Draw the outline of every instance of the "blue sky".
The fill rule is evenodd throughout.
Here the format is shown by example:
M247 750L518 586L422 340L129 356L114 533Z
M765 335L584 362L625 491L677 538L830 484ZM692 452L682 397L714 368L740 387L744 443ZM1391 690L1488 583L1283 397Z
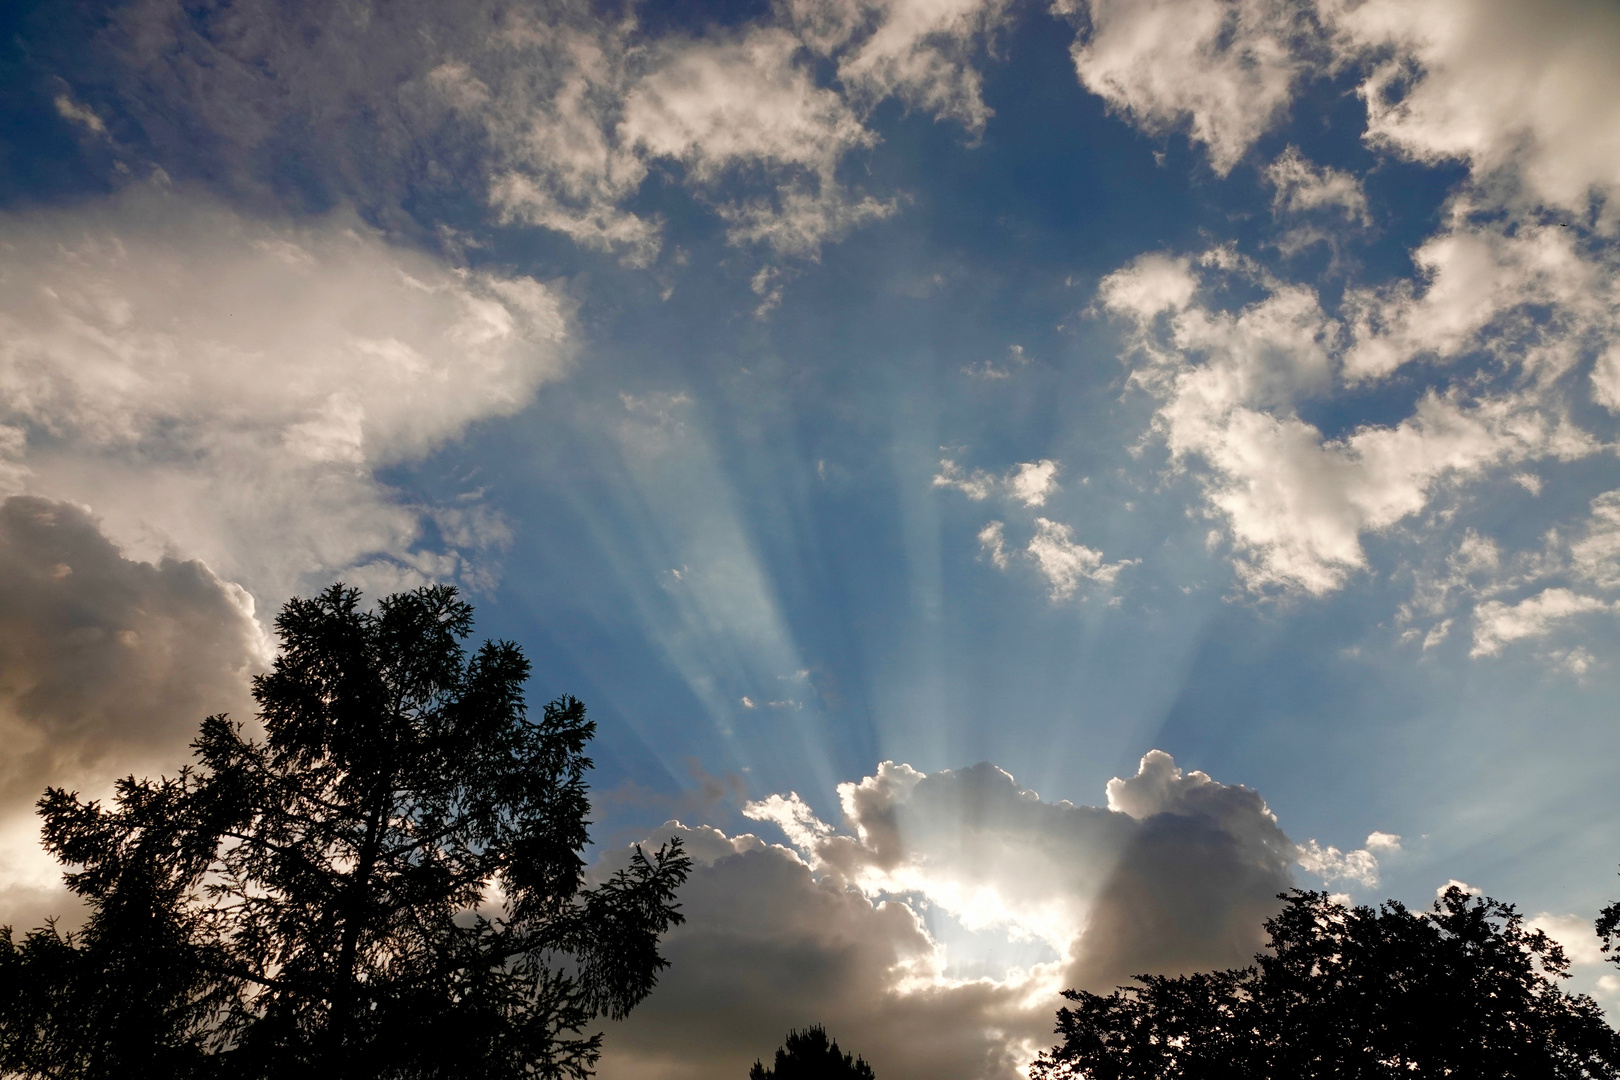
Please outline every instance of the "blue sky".
M885 1075L1007 1076L1045 1038L1056 985L1243 961L1274 891L1289 884L1422 903L1451 878L1517 903L1567 940L1581 986L1614 1007L1588 926L1615 891L1616 605L1620 603L1620 483L1613 456L1620 399L1620 16L1606 3L1395 2L858 0L720 5L131 3L9 6L0 63L0 465L13 685L0 692L11 788L101 784L125 770L173 768L204 711L247 710L244 681L268 657L267 618L287 596L342 578L374 592L449 579L478 603L479 634L516 639L535 663L534 696L575 693L594 714L599 857L679 827L705 856L669 991L611 1036L603 1075L674 1077L744 1067L790 1024L840 1021ZM23 921L59 902L19 796L1 809L0 902ZM820 975L764 1004L741 989L809 957ZM838 966L849 940L894 964Z

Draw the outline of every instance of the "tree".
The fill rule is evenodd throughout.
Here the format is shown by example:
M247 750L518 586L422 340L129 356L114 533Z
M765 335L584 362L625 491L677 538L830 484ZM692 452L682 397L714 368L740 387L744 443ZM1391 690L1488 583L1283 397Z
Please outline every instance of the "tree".
M790 1030L784 1045L776 1051L773 1067L768 1068L758 1059L751 1068L749 1080L874 1080L873 1070L863 1059L841 1052L836 1041L830 1040L823 1026L815 1025L802 1032Z
M564 697L529 715L522 690L530 668L516 644L486 641L470 658L462 647L473 612L447 585L395 594L364 611L357 591L334 585L315 598L289 601L276 621L282 647L271 671L253 682L265 737L257 741L224 715L205 719L194 747L198 762L171 779L121 781L110 809L54 788L40 802L46 847L73 869L65 879L91 910L82 935L62 936L50 925L14 943L9 927L0 938L0 1073L41 1076L585 1077L598 1058L601 1036L581 1034L596 1016L622 1017L652 989L663 966L658 937L682 919L673 895L691 866L677 838L591 889L585 886L581 851L587 842L586 744L595 730L579 701Z
M1106 996L1065 990L1073 1005L1058 1012L1061 1044L1037 1060L1031 1074L1039 1080L1084 1076L1090 1080L1310 1080L1314 1078L1479 1077L1550 1080L1620 1076L1620 1042L1591 998L1564 993L1554 980L1567 977L1568 963L1560 947L1540 931L1527 931L1512 905L1468 895L1453 885L1424 913L1389 900L1379 909L1343 906L1321 893L1297 891L1282 896L1283 910L1266 924L1271 950L1256 957L1255 967L1176 977L1144 976Z

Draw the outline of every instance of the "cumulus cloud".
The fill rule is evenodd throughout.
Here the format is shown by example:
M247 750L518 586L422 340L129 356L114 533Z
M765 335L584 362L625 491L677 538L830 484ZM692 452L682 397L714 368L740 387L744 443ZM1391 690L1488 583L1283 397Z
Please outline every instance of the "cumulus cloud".
M1027 554L1049 583L1050 594L1053 600L1063 600L1073 595L1084 580L1105 586L1111 585L1119 573L1130 561L1106 563L1102 552L1075 542L1071 526L1038 516L1035 520L1036 530L1026 549Z
M1579 594L1567 588L1553 587L1512 604L1494 600L1480 604L1475 608L1473 643L1470 655L1477 657L1499 653L1506 644L1519 640L1544 637L1560 625L1585 614L1613 610L1614 605L1594 597Z
M1367 888L1376 888L1379 883L1379 863L1376 851L1400 851L1398 836L1375 832L1369 836L1365 848L1344 852L1337 847L1320 845L1313 837L1298 846L1297 864L1303 869L1322 878L1329 885L1338 881L1353 881Z
M1594 197L1606 201L1603 213L1613 227L1620 190L1620 71L1611 60L1620 46L1620 12L1608 3L1573 0L1531 5L1513 0L1454 0L1416 5L1392 0L1369 0L1365 3L1325 5L1335 32L1335 48L1346 61L1376 56L1360 88L1368 110L1367 139L1425 162L1462 158L1481 179L1503 180L1533 201L1580 213L1592 208Z
M1481 220L1472 201L1458 200L1447 226L1412 253L1419 272L1416 280L1399 279L1383 287L1351 289L1343 305L1355 340L1344 356L1344 373L1351 383L1381 379L1414 360L1455 361L1477 353L1505 367L1516 367L1542 384L1557 378L1620 330L1620 269L1611 255L1582 249L1570 230L1552 225ZM1593 376L1595 397L1603 403L1605 370L1600 363Z
M360 570L380 585L455 576L476 581L478 552L501 542L503 525L476 502L426 509L403 506L375 476L378 468L422 457L482 419L513 414L531 401L540 384L563 373L568 320L564 301L547 286L526 277L457 270L390 244L345 214L303 226L256 222L187 192L138 187L109 204L0 216L0 241L8 254L0 278L0 391L10 489L70 498L93 506L110 534L144 559L179 550L272 601L300 588L306 575ZM450 550L420 545L424 515L435 518Z
M1502 466L1539 459L1574 459L1597 451L1599 443L1568 420L1567 407L1543 381L1499 390L1458 385L1424 391L1407 417L1394 424L1364 424L1334 439L1300 416L1299 405L1331 396L1344 376L1390 372L1404 360L1372 362L1370 356L1408 358L1422 348L1397 319L1362 317L1362 296L1346 301L1355 314L1349 327L1324 311L1314 291L1278 280L1224 248L1194 259L1147 255L1103 280L1097 306L1127 321L1130 351L1140 359L1131 381L1161 399L1153 424L1177 469L1196 459L1208 468L1201 478L1209 511L1226 522L1238 551L1237 570L1251 589L1275 587L1320 595L1341 587L1350 573L1367 566L1361 538L1421 512L1443 483L1460 483ZM1553 373L1572 347L1568 337L1551 336L1503 361ZM1238 282L1260 289L1262 297L1231 311L1219 306L1218 290ZM1436 318L1416 317L1426 341L1440 336ZM1385 301L1394 311L1412 299L1398 289ZM1481 307L1480 282L1464 290Z
M1572 965L1598 965L1606 962L1608 958L1603 951L1601 942L1596 933L1593 920L1570 914L1556 914L1549 912L1541 912L1525 920L1525 927L1530 930L1540 930L1559 944Z
M926 774L902 764L884 762L871 776L838 786L843 828L822 823L797 795L777 795L747 805L749 817L783 826L792 848L671 823L652 835L682 834L700 865L680 896L689 922L669 934L665 951L673 963L650 998L609 1034L601 1071L614 1077L669 1078L739 1074L774 1048L789 1027L823 1022L842 1044L862 1054L882 1074L1008 1080L1048 1043L1060 987L1105 990L1141 971L1179 972L1249 962L1264 940L1261 925L1288 884L1294 849L1257 793L1179 769L1166 753L1152 752L1135 775L1109 783L1109 808L1047 802L992 765ZM956 950L964 935L1005 939L1004 963L987 973L962 975ZM1049 960L1019 961L1033 945L1045 947ZM625 856L613 851L593 873L606 873Z
M1018 464L1006 474L998 476L981 468L965 471L952 458L943 458L932 482L934 487L957 490L973 501L982 501L999 491L1012 501L1027 507L1038 507L1044 505L1048 497L1058 489L1056 478L1061 469L1060 462L1048 459Z
M902 1076L914 1071L944 1078L1009 1079L1044 1046L1059 999L1043 992L1034 1006L1025 987L980 980L954 984L937 982L937 948L918 913L904 902L875 900L832 875L816 874L796 853L749 836L727 837L709 828L688 829L673 822L652 836L682 835L698 863L679 896L688 922L669 933L661 950L671 962L653 993L626 1021L609 1026L600 1068L601 1075L649 1080L692 1080L745 1073L756 1058L769 1058L788 1030L823 1023L842 1045L860 1054L885 1075Z
M70 914L71 903L60 887L60 868L40 851L33 804L49 784L100 795L114 776L141 769L174 770L187 756L186 747L204 716L227 711L243 719L252 715L248 678L268 663L269 651L248 595L198 562L166 558L153 563L127 559L81 506L26 495L0 501L0 746L0 922L33 925L48 914Z
M1111 586L1122 571L1139 560L1121 560L1109 564L1102 552L1077 542L1069 525L1038 516L1034 520L1034 533L1021 551L1009 550L1003 521L993 521L986 524L977 535L981 551L997 569L1007 570L1015 556L1032 567L1046 579L1050 598L1054 603L1069 599L1087 582L1105 587Z
M1185 123L1191 139L1205 146L1212 166L1221 176L1229 173L1251 145L1286 112L1296 85L1308 70L1316 33L1308 7L1283 0L1067 0L1054 6L1077 20L1082 28L1071 50L1079 81L1136 125L1151 133L1163 133Z
M1075 540L1072 526L1041 516L1033 517L1033 533L1020 552L1009 551L1004 521L990 520L977 535L981 550L998 569L1008 569L1014 554L1038 572L1047 582L1050 597L1055 603L1071 598L1085 582L1110 587L1121 571L1137 560L1106 561L1104 553ZM998 492L1016 506L1032 509L1044 506L1049 496L1059 490L1056 478L1062 468L1059 462L1048 458L1019 464L1002 476L980 468L965 472L953 459L943 458L933 481L933 487L957 490L973 501L983 501Z

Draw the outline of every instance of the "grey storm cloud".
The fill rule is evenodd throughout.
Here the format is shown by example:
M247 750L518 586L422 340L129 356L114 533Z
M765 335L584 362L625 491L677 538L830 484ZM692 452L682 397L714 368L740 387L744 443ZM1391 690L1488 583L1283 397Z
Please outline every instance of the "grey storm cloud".
M1173 973L1248 963L1263 943L1262 923L1293 882L1290 867L1298 853L1256 791L1178 768L1167 753L1145 756L1137 775L1110 783L1107 808L1046 801L991 764L929 774L889 762L861 782L840 785L844 830L833 830L793 794L749 804L749 815L782 826L794 848L671 822L652 836L683 835L701 864L680 897L689 921L667 940L671 965L652 997L626 1022L609 1032L604 1078L741 1076L754 1057L767 1055L790 1027L821 1023L885 1077L1008 1078L1048 1043L1061 987L1108 990L1142 972ZM972 931L1005 933L1010 941L1046 940L1058 960L1008 971L1005 978L961 978L949 973L950 945L929 932L925 912L942 912Z
M266 644L245 592L219 579L201 562L164 559L155 564L126 559L86 511L77 505L18 495L0 503L0 742L6 749L0 757L0 922L26 921L44 892L53 892L55 875L36 848L32 806L47 785L66 786L96 796L113 776L147 767L172 771L187 758L186 748L204 715L222 712L251 716L248 677L267 661Z

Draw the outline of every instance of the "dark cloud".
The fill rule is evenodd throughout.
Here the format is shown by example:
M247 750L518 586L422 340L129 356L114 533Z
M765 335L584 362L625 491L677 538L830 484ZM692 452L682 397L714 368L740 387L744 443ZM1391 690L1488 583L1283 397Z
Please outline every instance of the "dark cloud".
M1246 964L1263 943L1262 922L1292 882L1289 866L1297 852L1256 792L1177 768L1169 755L1156 751L1144 758L1138 774L1109 784L1109 808L1046 802L992 764L930 774L887 762L862 782L840 785L846 831L833 831L793 794L750 804L745 813L780 825L799 851L671 822L651 839L678 832L702 863L680 897L689 921L668 939L669 970L657 991L629 1021L610 1030L604 1078L741 1076L754 1057L767 1055L790 1027L821 1023L883 1075L1007 1080L1047 1043L1063 986L1106 991L1134 975ZM993 979L953 975L953 926L1018 942L1044 939L1057 959L1025 966L1006 963Z
M916 913L904 903L874 901L833 874L818 878L794 853L747 836L728 840L713 829L686 829L672 824L654 835L682 834L702 861L679 897L689 922L670 934L665 951L672 963L653 995L626 1022L610 1027L600 1073L604 1080L744 1076L754 1058L768 1058L790 1028L822 1022L846 1048L859 1052L885 1077L924 1076L947 1078L1009 1075L1018 1053L1008 1047L1043 1035L1051 1025L1047 1010L1027 1010L1021 989L980 981L957 986L933 986L934 946Z
M246 593L219 579L201 562L164 559L156 564L126 560L82 507L35 497L17 496L0 503L0 747L0 921L26 921L56 877L35 848L32 805L48 784L99 794L113 776L144 768L173 770L187 758L186 748L203 716L221 711L249 717L248 677L266 661L265 643Z

